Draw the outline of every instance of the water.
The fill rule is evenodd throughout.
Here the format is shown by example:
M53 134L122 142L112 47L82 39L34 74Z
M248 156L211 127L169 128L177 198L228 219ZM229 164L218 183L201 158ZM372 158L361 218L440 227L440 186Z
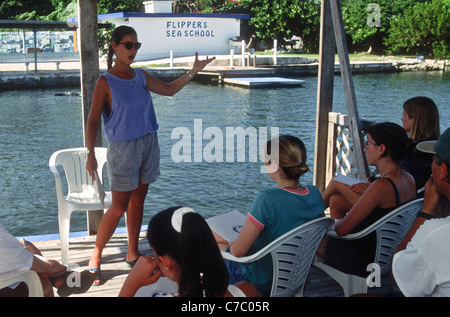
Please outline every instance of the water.
M292 134L300 137L307 146L309 167L313 166L317 86L317 77L307 77L304 88L284 88L257 90L203 85L192 83L187 86L174 97L153 96L160 127L159 136L161 151L161 175L157 182L151 185L144 209L144 225L148 222L152 215L170 206L185 205L192 207L206 217L235 209L246 212L259 189L275 185L268 176L259 172L261 162L227 163L175 163L171 158L171 149L181 138L171 140L171 132L178 127L185 127L194 132L194 119L202 119L203 132L207 127L219 127L225 136L226 127L266 127L269 135L272 127L279 127L282 134ZM0 197L2 204L0 211L0 221L13 235L20 236L58 233L56 196L53 176L48 167L48 161L52 153L60 149L83 146L81 99L73 96L55 97L55 93L80 90L61 89L50 89L0 92ZM441 117L441 131L450 126L450 109L448 105L450 75L441 73L401 73L397 74L371 74L354 76L355 87L359 113L362 118L377 121L390 121L401 124L402 103L411 96L424 95L433 98L438 105ZM347 113L341 78L335 77L334 111ZM86 217L84 212L73 212L70 231L86 231ZM311 171L300 180L304 183L312 183Z

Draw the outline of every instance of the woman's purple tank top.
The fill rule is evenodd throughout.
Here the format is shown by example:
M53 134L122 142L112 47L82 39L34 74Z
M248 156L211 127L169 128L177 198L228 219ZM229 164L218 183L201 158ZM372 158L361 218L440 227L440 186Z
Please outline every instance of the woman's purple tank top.
M156 117L151 95L149 91L146 87L146 77L144 73L141 69L135 69L135 77L128 80L122 79L107 72L103 75L106 79L110 88L112 101L111 112L106 105L103 111L104 128L106 139L110 142L118 142L134 140L139 138L147 134L156 132L158 128Z

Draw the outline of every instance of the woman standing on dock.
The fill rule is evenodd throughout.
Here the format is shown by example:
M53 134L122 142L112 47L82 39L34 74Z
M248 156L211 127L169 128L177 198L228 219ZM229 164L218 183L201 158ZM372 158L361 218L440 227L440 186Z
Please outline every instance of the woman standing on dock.
M138 248L138 239L143 217L143 207L149 184L156 181L159 175L159 166L160 154L157 135L158 126L150 92L168 96L172 96L180 90L200 71L215 58L209 58L199 61L197 52L192 70L171 83L164 83L140 69L132 68L131 66L141 45L138 41L137 34L134 29L128 26L119 26L112 32L112 39L108 55L108 72L99 78L94 91L92 105L87 122L86 141L88 152L86 167L92 178L97 167L97 163L94 152L94 146L98 128L103 114L105 136L108 142L108 173L112 194L112 204L103 217L99 225L95 247L89 263L89 269L96 277L94 285L100 284L100 265L102 251L114 232L122 215L127 211L128 249L126 260L132 266L140 256ZM115 54L115 63L112 67L112 58Z

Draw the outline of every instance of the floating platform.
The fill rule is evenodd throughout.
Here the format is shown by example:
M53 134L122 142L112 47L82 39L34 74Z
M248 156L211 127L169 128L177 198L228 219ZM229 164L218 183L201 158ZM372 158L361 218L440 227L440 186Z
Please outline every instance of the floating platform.
M305 81L303 80L287 78L277 77L242 77L240 78L224 78L223 81L224 84L248 88L257 88L290 87L300 87L304 85Z

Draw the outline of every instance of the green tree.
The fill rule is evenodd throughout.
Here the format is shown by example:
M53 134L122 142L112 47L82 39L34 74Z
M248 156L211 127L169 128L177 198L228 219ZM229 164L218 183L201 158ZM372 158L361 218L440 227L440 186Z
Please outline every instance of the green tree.
M384 44L384 40L389 35L390 25L390 21L418 2L423 2L428 0L342 0L342 13L347 35L351 38L350 43L358 45L359 48L370 49L376 52L383 52L386 48ZM372 16L380 21L378 25L369 23ZM379 12L379 17L375 16L377 9Z
M185 13L200 12L210 7L215 7L223 5L227 0L174 0L173 7L174 5L174 12L179 13Z
M78 15L78 6L76 1L61 1L54 4L55 8L53 12L46 16L41 18L46 20L53 21L64 21L68 19L66 18L73 17L77 17Z
M389 36L384 42L393 53L400 53L405 52L433 56L437 59L446 58L450 58L450 0L433 0L429 2L419 3L412 7L407 8L404 13L392 20Z
M302 38L305 50L309 52L318 52L320 25L320 0L242 0L240 1L226 1L222 4L218 1L210 1L211 7L205 8L204 12L233 13L249 14L250 18L249 25L252 33L254 33L258 39L269 41L273 39L277 39L281 41L285 38L290 38L295 35Z
M119 12L144 12L144 6L142 0L97 0L98 13L103 14Z
M317 51L319 42L320 22L320 2L316 0L253 0L251 3L251 18L250 23L255 29L256 37L268 40L274 38L281 40L284 38L290 38L295 35L300 37L303 41L305 50L310 52Z
M23 17L20 19L33 19L40 16L45 16L49 14L54 11L54 7L50 0L7 0L1 2L0 7L0 19L19 19L19 17Z

